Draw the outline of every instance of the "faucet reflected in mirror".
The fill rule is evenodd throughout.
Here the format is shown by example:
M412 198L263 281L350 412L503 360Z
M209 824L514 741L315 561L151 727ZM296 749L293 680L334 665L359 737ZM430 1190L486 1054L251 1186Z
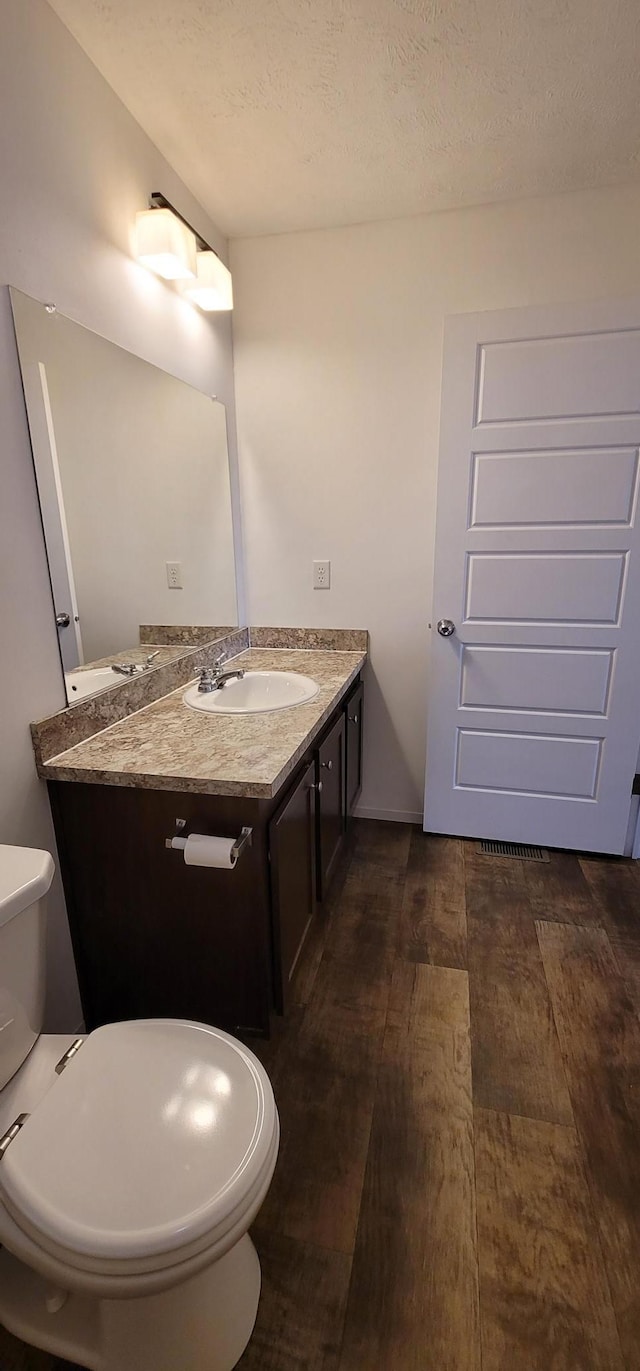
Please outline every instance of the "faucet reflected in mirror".
M160 653L160 648L148 655L143 663L127 662L114 662L112 665L112 671L126 676L132 676L142 671L148 670Z
M11 298L53 596L52 615L55 619L68 704L174 660L194 644L223 635L238 624L232 513L225 408L217 401L12 287Z

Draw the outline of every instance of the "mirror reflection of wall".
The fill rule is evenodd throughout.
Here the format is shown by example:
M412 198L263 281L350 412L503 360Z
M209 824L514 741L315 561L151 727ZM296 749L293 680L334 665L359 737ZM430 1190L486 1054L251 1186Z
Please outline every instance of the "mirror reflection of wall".
M16 290L11 294L56 614L70 620L58 628L64 672L129 653L140 646L140 624L232 626L238 624L231 502L224 405Z

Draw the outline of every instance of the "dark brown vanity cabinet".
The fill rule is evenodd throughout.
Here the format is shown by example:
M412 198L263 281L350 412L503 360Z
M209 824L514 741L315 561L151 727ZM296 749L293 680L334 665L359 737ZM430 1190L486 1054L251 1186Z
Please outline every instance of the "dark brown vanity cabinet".
M289 988L316 910L316 882L317 808L316 758L311 759L269 823L269 843L273 930L274 974L274 997L276 1010L281 1013L286 1010Z
M85 1019L88 1030L119 1018L177 1017L213 1023L241 1035L268 1035L271 1010L282 1013L319 901L325 898L343 846L348 815L359 789L362 767L362 731L352 720L363 715L360 683L343 699L278 795L268 800L69 782L50 782L49 786ZM187 866L180 851L166 847L166 838L195 832L236 838L244 826L252 828L252 838L231 870Z
M265 1033L269 1025L271 942L266 831L259 801L123 787L56 782L49 785L85 1022L89 1030L113 1020L146 1017L176 1017L209 1022L236 1032ZM166 849L166 839L176 834L176 819L185 821L184 831L235 837L246 824L253 828L251 845L245 848L232 871L187 866L180 851Z
M362 681L358 681L347 696L344 707L346 739L345 746L345 812L347 820L352 813L362 788L363 762L364 712L364 687Z
M318 812L317 837L318 861L318 899L324 900L342 848L346 824L345 753L345 739L346 735L345 714L343 709L319 746L317 756Z
M363 685L359 680L342 703L316 746L312 758L289 790L269 825L269 843L274 952L274 1004L280 1013L286 1011L289 992L318 905L326 898L343 846L347 822L361 789L362 779L362 723Z

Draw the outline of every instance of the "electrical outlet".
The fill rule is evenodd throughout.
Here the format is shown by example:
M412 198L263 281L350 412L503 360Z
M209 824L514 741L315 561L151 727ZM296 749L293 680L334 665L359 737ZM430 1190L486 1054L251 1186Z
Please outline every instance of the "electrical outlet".
M330 589L331 564L328 560L313 561L313 589Z
M183 589L182 576L182 567L180 562L167 562L166 567L167 585L169 589Z

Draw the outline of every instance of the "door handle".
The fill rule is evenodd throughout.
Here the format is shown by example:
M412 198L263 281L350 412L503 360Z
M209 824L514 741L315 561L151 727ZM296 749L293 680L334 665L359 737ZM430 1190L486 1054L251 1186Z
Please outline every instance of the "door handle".
M455 623L449 619L440 619L437 623L437 630L440 636L447 638L451 636L455 633Z
M59 628L67 628L70 624L70 616L68 612L61 612L56 614L55 618L56 626Z

